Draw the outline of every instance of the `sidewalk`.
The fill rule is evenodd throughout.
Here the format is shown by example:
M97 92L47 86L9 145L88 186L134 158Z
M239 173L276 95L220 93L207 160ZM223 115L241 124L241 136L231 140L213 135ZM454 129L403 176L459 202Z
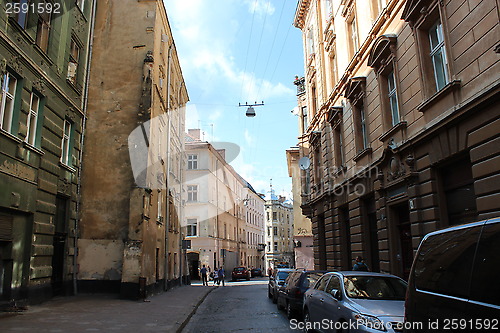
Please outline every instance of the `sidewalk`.
M84 294L76 296L58 297L40 305L30 306L27 311L12 313L0 313L0 333L13 332L105 332L115 331L120 332L180 332L203 300L215 287L204 287L199 284L175 288L159 295L153 296L144 301L120 300L117 295L104 294Z

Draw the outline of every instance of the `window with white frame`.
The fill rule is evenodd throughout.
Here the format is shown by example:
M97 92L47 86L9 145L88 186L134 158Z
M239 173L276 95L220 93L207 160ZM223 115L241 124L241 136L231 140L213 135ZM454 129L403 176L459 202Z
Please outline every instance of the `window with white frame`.
M38 119L39 112L41 104L41 99L36 93L32 92L31 94L30 103L29 113L27 121L27 130L28 130L26 138L26 142L33 146L35 145L37 131Z
M14 111L14 106L16 102L16 93L18 80L11 74L8 72L3 75L2 82L2 95L0 111L0 128L8 132L12 132L12 126Z
M362 148L364 149L368 148L369 144L368 139L368 132L367 128L365 111L364 106L363 104L359 104L358 107L359 116L360 124L360 128L361 132L360 132L362 140Z
M348 23L348 27L349 39L350 37L349 44L351 53L351 57L352 56L356 53L359 48L359 39L357 23L356 17L354 14L349 18Z
M447 63L445 51L443 32L442 25L439 19L429 30L430 51L430 55L434 71L434 75L436 86L437 91L441 90L449 81L447 69Z
M394 71L391 71L387 76L387 82L388 92L389 104L391 112L392 124L393 126L399 123L400 121L400 116L397 96L396 83L394 75Z
M197 236L197 219L187 219L187 236Z
M303 129L302 133L306 133L309 125L308 122L308 115L307 106L303 106L302 109L302 123Z
M196 154L189 154L188 157L188 170L194 170L198 169L198 155Z
M188 200L190 202L197 202L198 200L198 186L196 185L189 185L187 186Z
M70 159L70 144L72 128L72 124L70 121L66 120L64 122L64 127L62 140L61 147L61 162L66 165L69 165Z
M308 54L309 52L309 56L311 56L315 53L314 36L314 31L313 27L311 27L308 29L307 36L307 41L306 39Z

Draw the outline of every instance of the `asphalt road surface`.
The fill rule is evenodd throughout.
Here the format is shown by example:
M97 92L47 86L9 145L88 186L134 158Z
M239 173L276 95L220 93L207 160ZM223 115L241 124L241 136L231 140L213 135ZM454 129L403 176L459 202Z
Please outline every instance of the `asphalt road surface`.
M254 278L249 281L226 282L226 287L220 287L209 294L193 316L182 332L185 333L253 332L251 333L264 332L280 333L285 332L301 332L298 330L292 330L284 312L278 310L276 306L267 296L267 286L268 282L267 278Z

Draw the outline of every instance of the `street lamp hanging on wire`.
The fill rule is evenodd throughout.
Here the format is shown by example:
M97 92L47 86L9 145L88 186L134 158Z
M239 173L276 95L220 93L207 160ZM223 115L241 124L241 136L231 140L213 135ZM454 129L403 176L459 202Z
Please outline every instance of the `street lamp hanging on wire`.
M263 106L264 104L263 100L261 103L254 102L256 103L252 104L248 104L247 102L244 104L239 103L239 107L243 106L248 107L247 111L246 112L246 116L249 117L255 117L256 115L255 109L252 107L257 106Z

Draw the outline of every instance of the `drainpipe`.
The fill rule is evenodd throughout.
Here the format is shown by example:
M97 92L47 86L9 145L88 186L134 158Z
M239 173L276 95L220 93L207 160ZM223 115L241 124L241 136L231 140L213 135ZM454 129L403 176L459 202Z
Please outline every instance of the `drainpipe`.
M83 164L84 141L86 126L87 115L88 93L90 73L90 67L92 56L93 40L93 36L95 21L97 0L93 0L92 2L91 25L88 37L89 39L89 46L87 52L87 61L84 94L82 102L82 108L84 113L82 127L82 134L80 140L80 167L78 172L77 189L76 198L77 196L76 207L76 214L74 234L74 243L73 266L73 289L74 295L78 295L77 284L77 278L78 264L77 260L78 250L78 241L79 225L81 201L81 183Z
M182 202L182 188L183 176L182 178L183 172L182 165L184 150L182 149L180 150L179 165L179 189L180 193L179 216L179 246L180 254L179 252L180 273L180 277L181 285L183 285L183 252L182 239L183 241L182 232L183 211ZM180 113L181 105L181 100L182 88L185 83L186 82L182 81L179 90L178 98L177 102L179 110L178 125L179 136L178 138L182 148L184 140L183 139L183 131L181 131L181 117Z
M167 68L167 111L166 109L167 117L167 125L168 129L167 132L167 165L166 188L166 197L167 201L166 208L165 231L165 291L168 290L168 252L169 254L168 238L170 219L170 211L169 207L170 203L169 189L170 183L170 153L171 155L170 146L171 120L170 111L170 90L171 68L171 55L173 47L173 42L169 47L168 53Z

